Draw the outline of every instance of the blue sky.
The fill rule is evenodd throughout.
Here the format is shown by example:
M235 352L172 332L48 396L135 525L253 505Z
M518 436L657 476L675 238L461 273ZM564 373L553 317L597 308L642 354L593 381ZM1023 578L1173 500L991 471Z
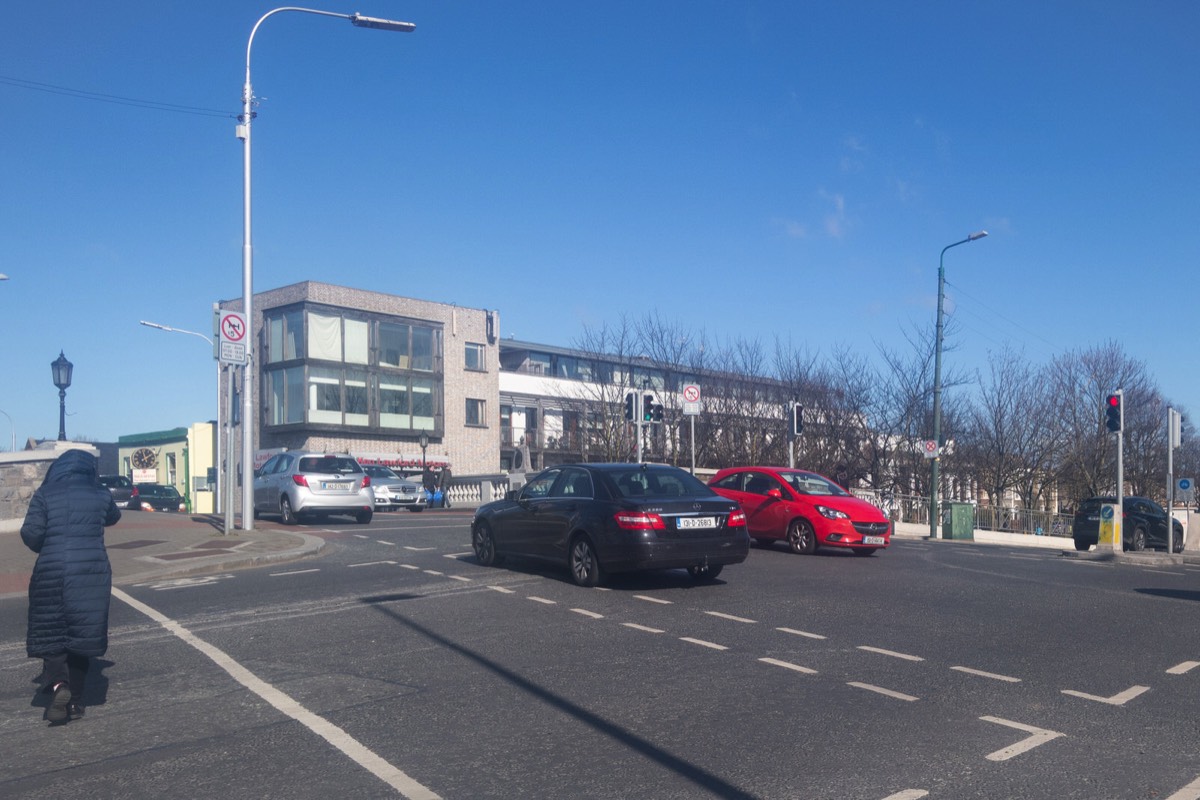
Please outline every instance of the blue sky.
M1195 275L1200 258L1199 49L1200 5L1190 2L742 2L614 0L605 3L358 0L312 7L416 22L413 34L361 30L340 19L285 12L266 21L253 42L252 79L260 104L253 129L255 289L310 279L501 311L501 335L569 347L591 324L654 312L717 338L789 339L823 355L843 345L874 358L877 343L900 345L905 330L934 319L938 252L979 228L991 236L947 253L948 302L959 329L947 366L982 368L988 352L1010 344L1039 364L1065 351L1115 340L1148 368L1176 407L1200 408ZM75 364L66 432L105 441L213 417L215 366L203 340L141 327L142 319L209 334L212 301L241 296L242 149L234 134L250 30L272 3L125 1L46 2L9 7L0 30L0 259L4 381L0 401L19 439L57 435L57 396L48 367L62 349ZM129 101L148 101L208 112L165 111ZM63 89L126 99L99 103Z

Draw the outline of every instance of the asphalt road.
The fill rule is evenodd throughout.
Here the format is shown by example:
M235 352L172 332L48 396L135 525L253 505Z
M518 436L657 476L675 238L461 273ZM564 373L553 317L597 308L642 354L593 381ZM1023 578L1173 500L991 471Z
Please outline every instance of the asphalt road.
M949 542L901 541L873 558L823 552L809 558L758 548L713 585L694 585L682 571L615 579L602 590L576 589L564 572L522 562L489 569L474 564L466 515L389 514L370 524L306 528L332 542L325 557L293 564L122 587L113 599L110 650L87 698L88 716L62 727L47 726L32 690L39 666L24 656L24 598L0 600L0 797L91 797L793 798L888 800L987 798L1200 798L1200 645L1196 638L1200 567L1153 568L1064 558L1057 553Z

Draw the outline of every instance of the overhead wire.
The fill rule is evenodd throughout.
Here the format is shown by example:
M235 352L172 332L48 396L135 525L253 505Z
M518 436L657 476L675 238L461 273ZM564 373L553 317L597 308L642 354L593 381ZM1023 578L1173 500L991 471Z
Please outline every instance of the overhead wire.
M120 96L77 89L8 76L0 75L0 84L10 85L15 87L89 100L156 110L204 116L233 118L238 115L228 111Z

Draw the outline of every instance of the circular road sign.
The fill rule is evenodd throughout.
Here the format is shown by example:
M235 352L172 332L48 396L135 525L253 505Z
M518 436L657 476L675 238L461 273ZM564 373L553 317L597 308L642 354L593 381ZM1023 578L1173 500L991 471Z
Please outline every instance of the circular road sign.
M686 385L683 390L683 396L685 401L690 402L697 402L700 398L700 387L697 385Z

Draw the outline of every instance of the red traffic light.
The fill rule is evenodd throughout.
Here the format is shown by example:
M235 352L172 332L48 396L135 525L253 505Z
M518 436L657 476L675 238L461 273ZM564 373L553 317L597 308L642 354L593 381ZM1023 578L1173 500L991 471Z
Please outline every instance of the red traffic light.
M1121 400L1119 395L1112 394L1107 397L1107 403L1109 407L1114 408L1119 408Z

